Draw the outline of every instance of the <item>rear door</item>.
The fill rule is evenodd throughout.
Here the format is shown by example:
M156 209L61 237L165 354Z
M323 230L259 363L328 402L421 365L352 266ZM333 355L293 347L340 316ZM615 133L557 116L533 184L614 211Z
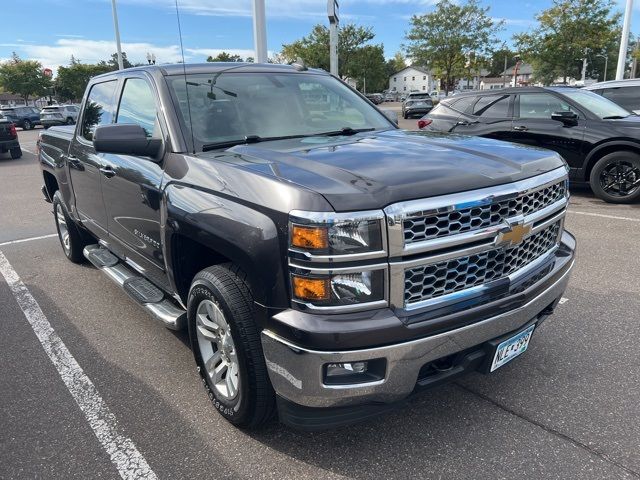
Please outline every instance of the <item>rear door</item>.
M75 208L79 217L87 228L100 238L107 238L107 216L102 194L103 162L100 155L96 154L93 144L93 134L97 126L112 123L114 108L114 97L118 81L114 79L92 85L83 107L81 123L75 132L67 158L70 178L75 198Z
M568 162L571 167L577 168L582 167L584 156L583 140L587 121L583 114L560 97L548 92L532 92L518 95L515 104L515 114L513 132L513 141L519 143L550 149L559 153ZM577 125L566 125L561 122L551 119L552 113L561 111L572 111L578 114Z
M136 156L115 154L102 154L106 168L111 170L110 174L102 178L103 198L107 210L109 235L112 241L110 246L116 253L132 262L150 278L160 285L165 285L164 260L161 244L160 209L163 170L157 159ZM162 133L159 110L156 100L158 96L151 82L143 75L132 74L124 79L119 95L114 124L136 124L143 127L149 138L166 138Z
M498 94L494 95L480 95L463 116L462 114L458 119L453 132L463 134L479 136L501 140L511 140L512 130L513 102L513 95L505 94Z

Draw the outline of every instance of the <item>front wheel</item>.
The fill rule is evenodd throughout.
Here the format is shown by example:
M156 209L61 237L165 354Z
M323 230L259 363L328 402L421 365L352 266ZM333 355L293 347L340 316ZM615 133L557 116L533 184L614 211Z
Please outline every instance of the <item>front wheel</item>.
M204 269L195 276L190 290L187 311L190 342L199 372L210 399L216 408L229 422L242 427L256 427L268 421L275 410L275 395L269 380L258 329L253 318L253 302L245 274L232 265L220 265Z
M640 155L629 151L620 151L611 153L601 158L594 166L591 172L590 179L590 184L593 191L599 198L611 203L632 203L640 198Z

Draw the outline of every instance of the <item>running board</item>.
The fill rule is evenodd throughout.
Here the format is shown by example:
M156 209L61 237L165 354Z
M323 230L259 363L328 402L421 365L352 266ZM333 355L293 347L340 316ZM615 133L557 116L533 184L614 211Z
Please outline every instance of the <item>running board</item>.
M148 311L155 318L168 328L174 330L182 329L186 321L186 311L176 305L159 289L143 277L133 271L105 248L96 244L87 246L83 250L84 256L97 268L104 273L119 286L133 299Z

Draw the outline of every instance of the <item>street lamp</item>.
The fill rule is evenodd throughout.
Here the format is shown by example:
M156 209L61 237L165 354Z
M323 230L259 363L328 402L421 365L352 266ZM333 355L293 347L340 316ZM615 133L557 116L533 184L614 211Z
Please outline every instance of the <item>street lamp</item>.
M606 51L605 54L597 54L596 57L601 57L605 59L605 65L604 70L603 81L606 81L608 66L608 54Z

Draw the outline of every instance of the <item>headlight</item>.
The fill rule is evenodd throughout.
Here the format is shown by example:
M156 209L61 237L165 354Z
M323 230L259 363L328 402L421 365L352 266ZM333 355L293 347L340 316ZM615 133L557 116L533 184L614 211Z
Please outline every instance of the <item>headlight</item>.
M294 302L305 305L309 308L320 308L326 310L332 307L344 307L377 304L381 305L386 304L385 295L386 264L364 267L359 271L337 269L332 271L328 270L305 269L292 267L291 278L291 285Z
M326 312L352 310L386 305L387 252L386 243L385 217L383 211L373 211L350 213L292 211L290 215L289 235L290 282L293 301L301 308L316 309ZM340 262L363 262L361 266L350 266L344 269L337 266ZM377 262L373 259L384 259L385 263Z
M351 255L356 257L343 258L344 261L357 259L381 257L386 255L385 235L383 222L384 216L383 211L375 211L351 213L310 212L294 211L290 213L289 232L290 251L299 253L298 258L316 259L321 260L330 258L336 261L340 261L339 256Z

